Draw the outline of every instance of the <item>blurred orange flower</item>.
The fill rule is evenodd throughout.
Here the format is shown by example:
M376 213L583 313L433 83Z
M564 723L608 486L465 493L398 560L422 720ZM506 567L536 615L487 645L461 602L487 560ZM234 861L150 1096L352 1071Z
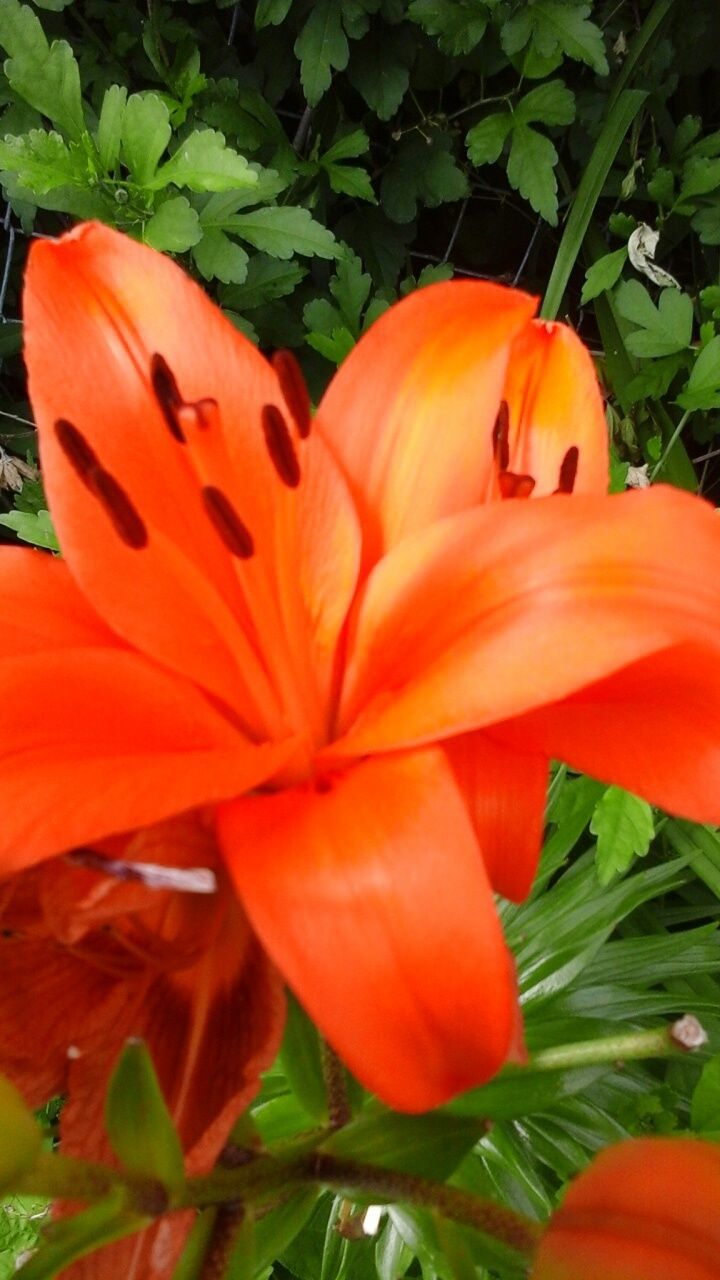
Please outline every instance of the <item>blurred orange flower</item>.
M627 1141L603 1151L571 1186L560 1208L552 1217L539 1246L530 1280L716 1280L720 1270L720 1147L695 1139L646 1138Z

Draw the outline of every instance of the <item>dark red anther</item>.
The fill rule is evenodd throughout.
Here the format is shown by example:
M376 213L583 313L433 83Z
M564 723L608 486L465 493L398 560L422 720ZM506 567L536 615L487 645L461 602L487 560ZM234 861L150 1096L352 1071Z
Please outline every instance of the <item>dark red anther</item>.
M575 486L579 459L579 450L577 446L573 446L566 451L560 467L558 486L554 493L572 494Z
M148 542L148 530L137 509L124 489L111 473L103 468L95 452L80 431L69 420L59 419L55 422L55 432L58 443L66 458L87 490L95 497L107 514L117 534L128 547L135 550L144 548Z
M300 365L291 351L282 348L274 353L271 362L278 379L283 397L297 428L299 436L304 439L309 436L311 428L311 400Z
M232 554L241 559L249 559L254 553L254 541L250 532L236 511L230 499L216 486L205 486L202 490L202 498L205 509L215 529L225 546Z
M509 464L509 406L505 400L501 400L492 435L493 455L499 470L502 472L507 471Z
M274 405L268 404L262 407L261 422L266 444L271 460L281 481L290 488L295 488L300 484L301 474L298 459L286 422L280 410Z
M178 418L178 411L184 403L175 377L167 362L162 355L155 353L151 359L150 379L156 399L169 429L174 438L180 443L185 443L186 439Z
M517 498L528 498L535 487L535 479L531 476L523 474L515 474L509 471L499 473L498 482L502 499Z

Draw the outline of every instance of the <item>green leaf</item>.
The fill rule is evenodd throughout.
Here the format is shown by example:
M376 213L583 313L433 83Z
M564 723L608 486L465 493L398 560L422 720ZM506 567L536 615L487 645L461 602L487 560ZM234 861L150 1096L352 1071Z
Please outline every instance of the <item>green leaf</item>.
M212 229L204 232L193 250L193 258L202 276L207 280L218 279L226 284L242 284L246 278L249 256L243 248L234 242L221 230Z
M276 258L289 259L295 254L331 259L340 256L341 250L331 232L320 223L314 220L306 208L294 206L260 208L250 213L233 215L227 222L227 228L262 251Z
M257 253L249 260L246 278L241 286L233 286L223 292L223 302L241 311L252 310L269 302L290 295L308 272L306 268L296 262L281 262Z
M158 1082L149 1052L143 1042L133 1039L127 1041L111 1078L106 1099L105 1118L108 1136L114 1152L125 1167L131 1172L158 1180L169 1189L176 1189L183 1185L185 1177L182 1151L177 1133Z
M82 152L68 147L59 133L36 129L18 137L8 137L0 142L0 169L12 172L22 187L33 194L41 196L57 188L69 185L87 185L86 163Z
M699 210L692 218L692 226L699 236L701 243L711 245L720 244L720 204L714 204L713 206Z
M369 137L364 129L360 128L346 134L336 140L321 157L321 163L325 164L334 163L358 157L367 153L370 145Z
M469 130L465 138L469 158L476 166L495 163L501 154L504 144L513 124L513 116L508 112L492 113L480 121Z
M609 71L602 29L588 18L592 8L589 3L569 4L559 0L538 0L507 25L502 34L503 46L511 56L531 40L531 51L544 59L552 59L564 55L587 64L600 75L606 75Z
M288 1003L287 1018L281 1052L281 1061L290 1087L309 1116L316 1120L325 1120L327 1116L327 1097L323 1072L320 1040L317 1029L293 996L288 992Z
M647 802L616 786L610 786L596 804L590 826L591 832L597 836L596 864L600 883L607 886L617 873L625 872L636 857L646 856L654 835L654 821L651 807Z
M60 550L49 512L41 508L37 513L21 511L16 511L0 516L0 524L13 530L19 539L32 545L57 552Z
M179 187L185 187L195 192L225 192L244 187L254 188L259 180L256 171L250 167L247 160L227 145L223 134L211 129L193 131L181 144L173 155L157 172L152 181L145 184L155 191L172 183Z
M720 158L709 158L697 156L693 156L685 163L678 203L689 200L698 195L704 195L716 190L720 185Z
M412 0L408 8L408 17L423 27L428 34L437 36L440 51L451 56L458 56L472 52L481 40L487 27L488 18L487 9L473 0L468 4L454 0Z
M692 302L689 296L674 288L666 288L660 294L658 306L654 305L647 289L637 280L622 282L615 296L616 308L622 316L640 327L625 338L628 349L635 356L649 358L667 355L686 349L690 343L692 335L693 313Z
M176 196L165 201L145 225L143 235L144 241L157 250L175 253L185 252L200 241L203 235L197 211L191 207L187 198L183 196Z
M701 1133L705 1131L714 1132L720 1131L720 1054L704 1065L699 1081L693 1093L691 1107L691 1123L694 1130Z
M121 126L121 136L123 160L133 179L141 187L148 187L155 173L160 159L170 141L171 131L168 107L156 93L132 94L127 100Z
M315 0L308 17L295 43L294 51L301 63L301 83L309 106L315 106L329 87L332 79L332 69L343 70L347 67L349 56L349 46L343 29L341 9L336 0Z
M575 118L575 95L561 80L556 79L540 85L524 96L513 111L516 124L527 124L539 122L549 125L569 125Z
M32 1113L15 1087L5 1077L0 1078L0 1191L13 1191L24 1174L33 1167L42 1147L42 1132Z
M367 273L363 273L361 261L357 255L350 253L338 263L335 275L330 282L329 288L339 307L342 317L355 338L359 337L363 309L369 297L372 285L371 276Z
M445 1181L477 1141L482 1131L482 1122L470 1117L437 1112L412 1117L391 1112L373 1100L355 1119L331 1136L323 1145L323 1150L340 1157L345 1156L383 1168L396 1169L406 1173L431 1176Z
M582 306L615 285L621 274L628 255L627 247L623 246L619 249L605 255L595 261L587 271L581 297Z
M256 28L260 29L268 25L281 25L291 8L292 0L258 0L254 19Z
M64 41L56 41L49 46L40 22L30 7L22 5L16 0L0 0L0 45L11 55L5 64L5 72L12 88L17 94L56 125L58 129L72 139L79 141L85 131L78 64L69 45Z
M714 410L720 408L720 335L712 338L702 349L697 356L688 381L683 391L677 398L678 403L686 410Z
M507 170L508 180L543 218L553 226L557 225L557 185L554 168L558 160L557 152L552 142L546 137L527 125L518 125L513 131Z
M350 82L381 121L389 120L397 111L408 89L410 74L407 59L403 57L405 44L402 31L396 33L386 30L380 35L373 32L358 46L354 48L348 74Z
M96 141L101 165L106 172L112 173L119 159L122 131L122 124L127 101L127 88L115 84L110 86L104 94L98 125Z
M444 202L463 199L470 192L467 177L457 165L450 151L450 140L444 135L435 135L428 140L414 132L400 142L393 159L383 175L382 184L382 201L385 213L393 220L400 223L409 222L416 216L419 203L434 208Z
M329 183L333 191L372 203L377 203L377 198L373 190L370 175L364 168L357 166L334 164L327 164L323 162L323 168L326 172Z
M151 1219L129 1215L123 1207L125 1192L119 1187L110 1196L77 1215L54 1222L45 1230L41 1246L16 1273L18 1280L53 1280L74 1262L105 1245L141 1230L150 1223Z

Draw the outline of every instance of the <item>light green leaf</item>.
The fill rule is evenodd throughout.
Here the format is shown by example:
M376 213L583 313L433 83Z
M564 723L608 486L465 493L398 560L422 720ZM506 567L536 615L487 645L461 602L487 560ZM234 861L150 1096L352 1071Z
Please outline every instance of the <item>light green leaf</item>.
M604 292L612 288L619 278L628 256L627 246L622 247L605 255L595 261L587 270L581 297L581 304L585 304Z
M193 250L193 258L202 276L207 280L217 279L227 284L242 284L247 276L248 254L241 246L233 242L223 231L215 229L206 231Z
M373 203L377 203L377 199L373 190L370 175L364 168L358 166L322 163L331 187L335 192Z
M321 157L321 163L325 164L334 163L358 157L365 154L369 148L369 138L364 129L357 129L337 139Z
M699 1081L693 1093L691 1108L691 1123L694 1130L701 1133L705 1132L716 1133L720 1130L720 1055L714 1057L704 1065Z
M600 75L606 75L609 71L603 34L599 26L588 17L592 10L591 3L573 4L569 5L561 0L536 0L529 11L534 28L532 45L541 57L550 57L558 50L570 58L587 64Z
M702 349L697 356L686 386L677 399L682 408L689 410L714 410L720 408L720 335L712 338Z
M625 339L628 350L635 356L646 358L669 355L687 349L692 338L693 310L691 298L676 288L666 288L661 292L657 308L653 303L647 290L639 281L625 281L619 288L615 296L617 309L623 317L641 327Z
M121 129L122 153L124 162L135 182L141 187L148 187L155 174L159 161L169 142L171 133L168 107L156 93L131 94L126 103Z
M488 17L486 6L474 0L469 4L456 0L412 0L408 8L408 17L423 27L428 34L437 36L440 51L451 56L458 56L472 52L481 40L487 27Z
M513 123L513 116L508 112L492 113L480 121L468 131L465 139L469 158L477 166L494 163L498 160Z
M56 125L58 129L72 139L79 141L85 131L78 64L69 45L61 40L49 45L39 20L30 7L15 0L0 0L0 44L10 56L5 65L5 72L11 86L17 94Z
M0 1143L0 1191L14 1191L23 1174L32 1168L41 1150L43 1134L32 1113L15 1087L5 1077L0 1077L0 1132L2 1136Z
M295 43L294 51L301 63L301 83L309 106L315 106L330 85L332 77L332 69L343 70L347 67L349 52L348 42L343 29L341 9L336 0L315 0L308 17Z
M100 161L103 168L108 174L114 170L119 157L122 132L122 125L127 99L127 89L116 84L110 86L105 92L102 103L96 139Z
M610 786L596 804L590 824L590 830L597 838L596 866L600 883L607 886L617 873L625 872L636 857L646 856L654 835L654 821L651 807L647 802L615 786Z
M341 251L332 233L320 223L314 220L306 208L295 206L260 208L252 212L234 215L226 221L226 228L271 256L288 260L295 254L331 259L339 256Z
M682 180L678 204L697 196L704 195L716 190L720 185L720 158L709 158L698 156L693 156L684 164Z
M369 297L373 281L368 273L363 273L361 260L357 255L350 253L339 262L335 275L330 282L330 290L348 327L356 338L359 336L363 309Z
M177 1132L160 1087L149 1052L143 1042L133 1039L127 1041L111 1078L106 1099L105 1118L107 1133L114 1152L127 1170L138 1175L156 1179L169 1189L178 1189L185 1181L183 1156Z
M554 168L558 160L557 152L551 140L527 125L520 125L513 130L507 170L508 180L543 218L553 226L557 225L557 185Z
M87 172L85 159L82 153L67 146L59 133L42 130L30 130L27 134L17 137L9 137L0 142L0 168L13 173L22 187L38 197L54 189L68 185L87 185Z
M523 97L514 110L514 119L517 124L527 124L538 122L548 125L568 125L575 119L575 95L559 78L538 86Z
M196 245L203 235L197 211L191 207L187 198L183 196L176 196L165 201L145 225L144 230L144 240L154 248L162 251L176 253L184 252Z
M258 0L254 19L256 28L260 29L268 25L281 25L291 8L292 0Z
M250 167L247 160L231 148L227 147L222 133L210 129L195 130L188 136L173 155L157 172L149 186L155 190L172 184L198 192L225 192L244 187L251 188L256 186L258 179L256 171Z
M409 68L406 61L400 56L402 48L401 38L386 29L381 38L374 33L354 48L347 78L379 119L385 121L390 119L398 109L407 91L409 83Z

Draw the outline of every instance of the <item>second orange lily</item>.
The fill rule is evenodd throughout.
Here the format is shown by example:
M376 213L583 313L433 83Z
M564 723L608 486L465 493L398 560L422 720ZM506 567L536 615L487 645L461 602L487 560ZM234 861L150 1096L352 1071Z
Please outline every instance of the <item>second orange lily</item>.
M379 319L342 366L311 421L307 392L291 355L265 360L171 261L97 224L33 245L25 295L26 352L47 492L64 560L21 549L0 552L0 580L7 619L0 638L1 869L5 876L61 853L90 849L96 875L108 842L187 814L210 834L252 929L272 962L361 1081L397 1109L422 1111L491 1076L521 1046L513 968L495 912L493 890L520 900L531 886L540 846L548 760L553 756L701 822L720 820L720 524L707 504L669 489L607 497L607 432L591 358L569 328L533 321L534 299L491 284L449 283L412 295Z

